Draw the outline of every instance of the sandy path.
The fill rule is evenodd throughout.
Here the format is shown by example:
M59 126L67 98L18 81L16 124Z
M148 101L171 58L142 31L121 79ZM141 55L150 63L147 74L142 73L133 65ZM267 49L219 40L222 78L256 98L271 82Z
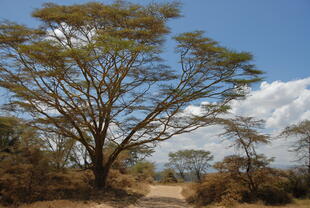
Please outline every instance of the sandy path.
M190 206L185 202L184 198L181 193L182 189L182 187L178 186L154 185L156 186L150 186L150 192L135 205L137 206L133 206L130 208L190 208Z
M144 197L138 201L135 205L131 205L126 208L190 208L190 206L185 202L184 198L181 193L183 187L179 186L154 185L150 187L150 192ZM19 208L119 208L119 205L108 205L105 203L99 203L88 201L90 202L81 202L66 200L55 200L53 201L47 201L37 202L27 205L20 206Z

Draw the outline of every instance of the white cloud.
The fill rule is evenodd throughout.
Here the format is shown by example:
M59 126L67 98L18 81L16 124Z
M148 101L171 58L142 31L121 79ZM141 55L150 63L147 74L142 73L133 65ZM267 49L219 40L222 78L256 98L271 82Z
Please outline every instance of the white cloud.
M276 136L282 129L288 125L294 124L305 119L310 119L310 77L304 79L289 81L288 82L276 81L270 83L266 82L262 82L259 89L255 90L250 90L249 96L244 100L233 102L232 106L231 113L237 115L250 116L266 120L266 131ZM222 131L220 126L203 128L191 133L176 136L170 140L164 142L160 144L151 160L158 162L167 162L168 153L171 152L183 149L204 149L212 152L215 157L215 161L221 160L224 156L229 155L234 153L234 149L230 148L226 148L229 146L229 141L225 141L221 142L217 135ZM258 152L266 154L269 157L275 157L275 164L282 165L290 165L294 159L294 154L287 151L292 141L278 138L273 140L271 144L258 147ZM186 110L195 114L199 114L201 110L199 106L189 106Z
M271 83L263 82L261 85L259 90L253 91L250 92L249 97L242 101L237 101L233 103L232 108L232 113L238 115L251 116L266 120L266 127L271 128L282 128L290 124L298 122L304 119L309 119L310 110L308 106L310 106L310 90L308 89L310 85L310 77L305 79L291 81L287 82L275 81Z

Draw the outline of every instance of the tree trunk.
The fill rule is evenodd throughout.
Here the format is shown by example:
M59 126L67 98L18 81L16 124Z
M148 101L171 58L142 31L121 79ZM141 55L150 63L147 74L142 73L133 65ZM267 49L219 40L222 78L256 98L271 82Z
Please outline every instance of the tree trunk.
M198 181L200 184L201 180L201 175L200 171L196 171L197 182Z
M105 189L107 186L107 181L110 169L111 168L105 168L103 165L102 168L94 169L93 171L95 178L95 188L98 189Z
M183 179L184 183L185 181L185 176L184 172L180 171L179 172L180 177Z
M103 153L102 146L98 144L96 144L95 153L93 160L94 168L93 166L93 171L95 178L95 184L94 184L96 189L104 189L106 185L107 178L107 174L103 163Z
M96 155L93 171L95 178L95 184L94 184L96 189L105 189L107 186L107 182L110 170L112 166L113 161L108 162L104 164L103 159L103 154L101 153L100 155Z
M95 184L94 184L96 189L103 189L105 186L105 182L103 182L107 179L104 179L104 173L105 171L103 166L101 167L95 167L93 170L93 171L95 178Z

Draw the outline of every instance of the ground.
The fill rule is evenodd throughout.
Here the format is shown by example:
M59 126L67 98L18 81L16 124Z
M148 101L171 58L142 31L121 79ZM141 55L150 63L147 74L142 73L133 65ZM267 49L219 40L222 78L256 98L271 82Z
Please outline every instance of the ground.
M188 208L192 207L185 202L184 198L181 193L183 187L179 186L157 185L152 185L150 188L150 192L144 197L140 199L137 203L127 206L129 208ZM65 200L55 200L53 201L36 202L28 205L21 206L18 208L78 208L119 208L120 206L116 204L110 204L98 202L88 202L90 201L81 202ZM120 207L125 208L124 205Z
M150 192L137 203L136 205L131 207L132 208L189 208L190 206L185 202L184 198L181 193L182 192L182 188L183 187L179 186L155 185L157 186L151 186L150 188Z
M108 203L89 201L79 201L59 200L49 201L37 202L27 205L23 205L18 208L190 208L192 207L185 202L184 198L181 193L182 189L182 186L174 185L176 186L168 185L152 185L150 188L150 192L144 197L139 200L134 204L126 206L118 204L112 203ZM281 207L286 208L306 208L310 207L310 200L296 200L295 203L284 206L268 206L257 204L243 204L235 206L235 208L277 208ZM222 208L224 207L218 206L207 206L204 208Z

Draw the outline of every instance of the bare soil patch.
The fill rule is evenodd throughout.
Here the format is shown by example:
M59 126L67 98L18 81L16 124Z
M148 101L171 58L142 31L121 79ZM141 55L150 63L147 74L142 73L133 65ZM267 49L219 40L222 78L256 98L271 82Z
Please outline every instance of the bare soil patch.
M182 191L182 187L180 186L157 185L156 185L154 185L150 187L150 191L146 196L139 200L137 204L136 205L131 207L132 208L190 208L190 206L186 203L184 198L181 193Z
M130 201L129 198L124 198L117 200L112 196L110 201L106 199L101 201L96 201L92 200L86 201L59 200L47 201L37 202L25 205L19 206L19 208L81 208L188 208L192 207L186 203L184 198L181 193L182 191L182 186L164 185L151 185L150 188L150 192L145 196L136 201Z

